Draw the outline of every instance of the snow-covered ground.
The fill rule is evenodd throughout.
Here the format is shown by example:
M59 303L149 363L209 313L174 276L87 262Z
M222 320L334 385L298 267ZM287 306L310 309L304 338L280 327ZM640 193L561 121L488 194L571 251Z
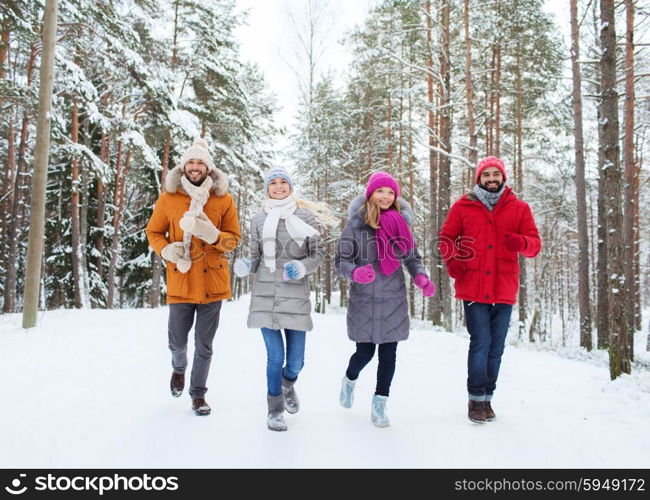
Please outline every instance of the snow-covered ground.
M415 324L409 340L399 344L397 369L388 406L392 426L386 429L375 428L370 421L370 401L374 389L376 360L363 371L358 383L354 407L348 411L338 405L339 384L354 344L346 337L343 310L315 316L315 330L309 333L305 366L297 386L302 405L299 414L287 416L289 431L280 434L266 429L265 349L259 332L245 328L248 297L224 305L215 344L207 398L214 412L206 418L192 414L188 395L172 399L168 387L171 368L166 335L167 310L65 310L42 313L38 327L27 332L20 327L21 315L0 315L0 375L4 397L0 419L0 468L82 468L116 467L133 468L269 467L374 467L549 468L650 467L650 433L646 432L650 409L650 373L641 371L610 382L607 368L596 362L567 359L550 352L507 346L494 405L499 420L485 425L471 424L466 417L465 369L468 340L462 335L440 332Z

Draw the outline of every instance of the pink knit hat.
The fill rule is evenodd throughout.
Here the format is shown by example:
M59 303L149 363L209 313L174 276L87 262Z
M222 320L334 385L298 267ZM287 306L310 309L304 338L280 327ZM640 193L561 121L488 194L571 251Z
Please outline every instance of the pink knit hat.
M386 172L381 171L377 171L371 175L368 181L366 192L366 199L370 198L375 190L384 187L388 187L394 190L395 194L395 198L399 198L400 191L399 186L397 182L391 175Z
M504 163L501 159L496 157L491 156L483 159L478 163L476 168L475 183L478 184L481 175L484 170L490 167L495 167L501 171L503 178L503 182L507 181L506 180L506 171Z

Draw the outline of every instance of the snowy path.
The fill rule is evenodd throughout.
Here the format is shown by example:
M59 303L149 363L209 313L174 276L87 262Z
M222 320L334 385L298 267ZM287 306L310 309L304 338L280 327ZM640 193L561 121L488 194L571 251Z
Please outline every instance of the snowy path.
M463 336L414 329L409 340L399 345L397 370L388 407L393 426L387 429L374 429L368 416L377 360L359 377L354 408L346 411L337 404L340 381L353 345L345 335L345 316L338 312L315 316L316 331L309 333L306 364L297 387L303 405L300 413L287 417L289 432L276 433L266 430L265 353L260 334L245 327L248 298L225 304L215 343L207 399L214 409L211 417L195 417L189 408L189 396L173 399L168 392L170 369L166 340L167 310L55 311L45 313L38 328L27 333L20 328L20 315L0 316L0 376L5 390L0 421L0 467L67 468L125 467L129 468L250 467L586 467L650 467L650 433L646 432L650 409L650 393L640 389L634 376L610 382L605 368L544 353L507 346L494 405L499 420L479 427L466 419L465 368L467 341Z

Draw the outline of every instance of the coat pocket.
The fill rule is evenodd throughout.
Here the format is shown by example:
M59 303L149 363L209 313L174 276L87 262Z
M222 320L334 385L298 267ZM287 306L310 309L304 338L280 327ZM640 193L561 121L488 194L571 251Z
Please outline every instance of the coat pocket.
M206 265L206 293L210 295L216 295L228 292L230 287L230 276L226 259L214 252L210 252L205 255Z
M166 274L167 297L190 298L190 286L189 273L183 273L177 270L175 262L167 262Z
M518 278L519 274L519 263L516 257L514 259L510 258L498 258L497 260L496 293L496 300L504 300L508 302L513 301L517 294L519 286Z
M478 294L479 288L479 284L481 277L480 266L481 268L481 260L478 255L474 255L473 257L465 261L465 271L461 278L456 280L455 286L457 293L466 296L474 296Z

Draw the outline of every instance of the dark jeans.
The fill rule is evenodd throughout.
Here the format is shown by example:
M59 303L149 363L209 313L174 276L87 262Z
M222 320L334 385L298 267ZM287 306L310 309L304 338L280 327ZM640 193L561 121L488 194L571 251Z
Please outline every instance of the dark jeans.
M212 344L218 326L222 301L216 301L206 304L183 303L169 304L168 340L171 353L173 370L178 373L184 373L188 364L187 353L188 334L194 322L194 318L196 313L196 321L194 337L195 348L191 376L189 394L191 398L203 398L207 390L207 381L212 355Z
M306 333L307 332L289 329L284 329L286 340L286 365L283 370L285 360L285 348L281 330L276 330L263 327L261 328L267 352L267 385L268 395L273 396L281 394L282 377L289 380L296 380L304 364Z
M397 342L379 344L378 351L378 356L379 360L377 374L376 395L389 396L389 392L395 369ZM356 380L362 370L370 361L373 358L376 344L372 343L356 343L356 352L351 356L346 373L347 378L351 380Z
M470 343L468 357L468 372L467 387L470 400L480 401L491 400L495 389L511 315L513 305L505 304L491 304L467 301L463 301L467 328L470 335Z

